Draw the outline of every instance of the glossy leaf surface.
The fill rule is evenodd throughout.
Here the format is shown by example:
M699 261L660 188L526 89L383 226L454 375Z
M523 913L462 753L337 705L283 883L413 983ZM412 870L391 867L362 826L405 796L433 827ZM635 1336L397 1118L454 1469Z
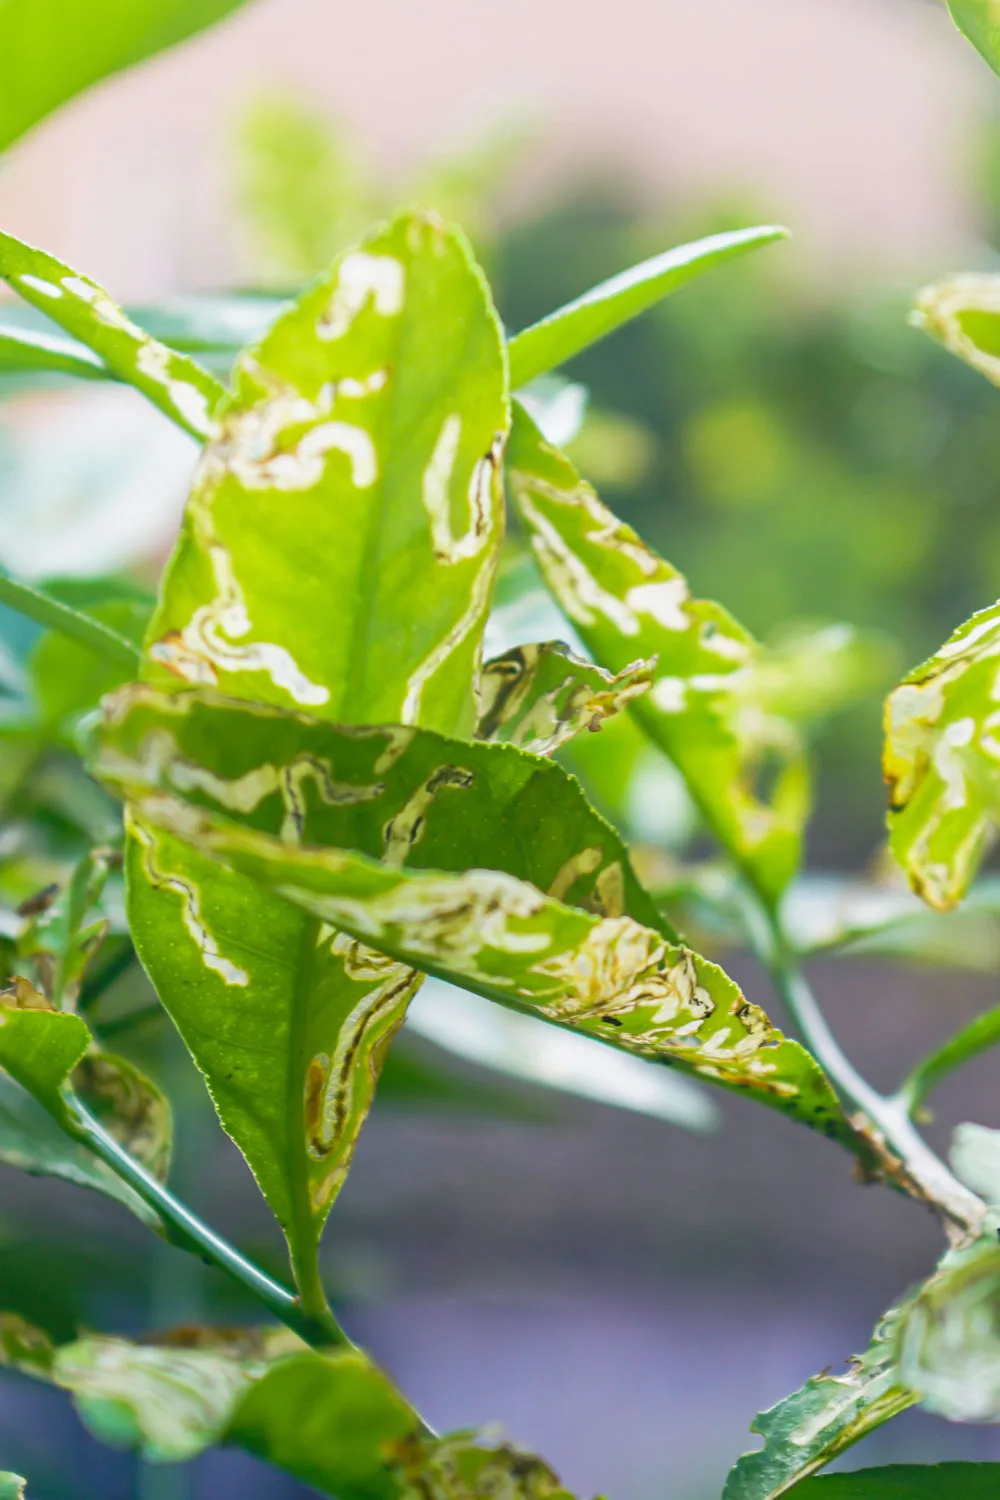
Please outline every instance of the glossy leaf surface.
M506 460L511 487L547 584L590 651L605 667L618 672L638 656L658 659L653 687L633 704L633 712L646 731L678 767L711 829L769 898L781 891L797 865L808 798L807 772L800 740L792 723L770 710L766 681L758 675L760 648L719 604L691 599L686 580L608 511L565 456L546 443L523 409L518 406Z
M763 1448L740 1457L727 1479L722 1500L776 1500L783 1495L800 1493L797 1482L816 1472L873 1430L914 1404L916 1397L904 1387L897 1364L895 1343L901 1311L895 1309L882 1321L866 1354L852 1361L845 1374L813 1376L802 1388L757 1417L750 1430L764 1438Z
M961 626L932 658L912 671L890 695L886 704L884 770L890 791L890 848L918 894L938 910L949 910L966 894L1000 819L1000 711L992 694L1000 667L1000 604L979 612Z
M787 231L779 227L765 226L716 235L671 250L643 262L597 286L512 338L509 345L512 389L517 389L559 366L701 274L729 260L786 236Z
M263 773L221 785L186 744L183 708L164 714L162 731L150 735L152 699L127 694L118 701L125 710L106 724L97 762L99 773L128 797L144 825L266 885L317 918L390 955L504 1003L518 1006L645 1056L675 1064L730 1087L737 1088L856 1146L824 1074L799 1044L786 1040L718 968L622 912L620 877L601 883L599 858L551 863L550 894L494 866L449 873L436 869L412 869L348 849L294 844L281 796L258 797ZM305 834L341 815L321 801L322 794L306 808ZM394 818L382 834L392 848L414 824ZM494 746L491 755L539 765L509 747ZM422 863L431 847L429 834L414 846ZM564 904L568 895L596 906L596 912ZM232 788L251 788L242 810ZM543 846L528 859L552 858ZM466 854L461 843L452 846L452 857ZM487 746L468 746L469 757Z
M946 0L955 23L995 72L1000 74L1000 0Z
M945 1463L925 1466L910 1465L892 1466L812 1479L794 1487L789 1493L789 1500L994 1500L1000 1492L1000 1464Z
M480 680L477 738L508 742L535 754L548 755L582 731L598 732L604 720L612 717L651 686L653 665L634 661L615 676L575 655L568 647L557 641L518 646L485 663Z
M212 683L243 699L267 701L351 723L401 720L470 733L475 723L475 672L503 526L496 450L508 423L505 360L499 326L482 276L461 236L420 215L403 217L348 253L237 362L234 392L219 413L219 432L206 450L148 639L147 674L164 687ZM298 1274L308 1275L323 1222L348 1165L388 1044L420 979L404 966L330 932L278 895L222 869L191 847L147 826L135 828L128 857L130 922L144 965L206 1078L225 1126L243 1151L289 1239Z
M8 234L0 233L0 276L29 304L37 308L74 338L86 345L114 375L135 387L182 428L197 438L207 437L213 413L222 396L223 387L191 358L157 342L130 320L97 283L42 250L27 245Z
M82 8L72 0L1 0L0 31L5 41L0 55L0 151L59 106L98 81L183 40L236 9L242 0L142 0L91 0Z

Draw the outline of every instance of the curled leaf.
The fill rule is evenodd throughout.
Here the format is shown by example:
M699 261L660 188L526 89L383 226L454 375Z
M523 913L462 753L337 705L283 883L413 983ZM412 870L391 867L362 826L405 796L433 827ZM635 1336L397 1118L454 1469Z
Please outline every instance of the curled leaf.
M918 894L939 911L950 910L966 893L1000 821L1000 712L993 694L1000 670L1000 605L994 605L967 620L929 660L912 671L888 697L885 715L884 771L890 794L890 848Z
M600 731L601 725L651 686L654 662L632 662L615 676L577 656L560 641L516 646L484 664L479 685L479 715L476 738L505 741L539 755L548 755L582 731Z
M392 1452L402 1483L401 1500L425 1500L429 1494L437 1500L473 1500L486 1494L499 1500L575 1500L549 1465L537 1456L504 1443L492 1445L477 1442L464 1433L437 1439L422 1438L418 1435L394 1446Z
M934 1276L921 1288L907 1308L898 1333L899 1375L925 1408L954 1422L1000 1422L1000 1250L994 1230L971 1246L948 1253Z
M109 1133L156 1178L165 1182L169 1173L173 1137L172 1114L169 1102L158 1086L127 1059L92 1049L75 1068L72 1077L73 1089Z
M1000 385L1000 275L966 273L954 276L923 288L917 298L911 321L941 343L953 354L970 365L994 384Z

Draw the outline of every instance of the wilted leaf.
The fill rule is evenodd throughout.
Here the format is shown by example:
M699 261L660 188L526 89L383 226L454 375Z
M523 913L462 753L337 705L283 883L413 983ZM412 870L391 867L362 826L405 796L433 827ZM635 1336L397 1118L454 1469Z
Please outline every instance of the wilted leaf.
M896 1360L896 1333L905 1308L891 1311L876 1330L872 1343L864 1355L853 1360L843 1376L825 1374L811 1378L806 1385L757 1417L750 1429L764 1438L763 1448L740 1457L727 1479L722 1500L776 1500L782 1496L799 1493L797 1482L821 1469L863 1437L914 1404L916 1397L905 1388Z
M947 0L954 22L996 73L1000 73L1000 0Z
M236 366L233 394L219 411L219 431L206 450L148 639L147 673L163 687L212 683L245 700L261 700L351 723L404 722L470 734L475 722L475 676L502 530L498 450L509 419L502 335L481 274L462 238L428 215L404 216L345 254ZM289 1239L298 1274L315 1278L315 1244L368 1109L386 1049L420 976L364 946L332 934L276 894L223 870L195 849L148 827L138 827L129 853L129 916L141 959L209 1084L224 1125L240 1146Z
M432 979L424 983L407 1013L407 1031L414 1031L454 1054L485 1067L530 1082L654 1117L696 1132L712 1132L720 1123L718 1112L707 1095L686 1078L668 1070L651 1068L640 1059L599 1045L588 1038L547 1025L532 1016L519 1014Z
M897 1333L899 1376L925 1408L950 1420L965 1422L1000 1422L1000 1246L997 1242L995 1221L987 1234L969 1247L947 1253L934 1276L927 1281L906 1308Z
M1000 820L1000 738L994 738L1000 719L993 691L1000 665L1000 604L975 614L957 630L932 658L912 671L890 695L886 704L884 770L890 790L890 846L916 891L934 908L947 911L965 895Z
M535 754L547 755L583 730L599 731L603 723L648 689L652 680L653 663L633 662L615 676L575 655L560 641L518 646L485 663L480 681L477 738L506 741Z
M766 226L716 235L671 250L643 262L605 281L510 339L511 388L517 389L560 365L690 281L719 264L787 236L787 231L780 227Z
M574 1500L549 1465L536 1456L505 1443L492 1446L478 1443L465 1433L436 1440L416 1437L398 1445L396 1451L400 1474L403 1482L402 1500L424 1500L429 1494L444 1500L472 1500L487 1495L498 1500Z
M471 807L479 786L436 786L440 800L412 799L409 811L363 832L372 812L365 801L336 805L299 787L292 816L275 786L277 759L234 780L210 769L223 737L209 727L216 715L250 711L201 699L173 700L127 690L103 733L98 772L126 794L146 828L159 829L156 852L191 845L207 858L259 881L318 918L393 957L506 1003L754 1095L835 1137L857 1144L823 1073L804 1049L784 1038L719 969L623 912L644 899L619 862L613 881L601 875L612 848L606 831L584 861L579 838L569 859L552 841L568 836L561 817L549 838L506 846L498 823L449 816L448 794ZM389 728L357 734L354 742L376 757L391 740L396 744L395 764L382 757L382 776L395 773L403 743L419 754L433 739ZM508 746L459 746L467 762L508 762L511 769L550 766ZM283 717L279 731L334 737L339 731ZM300 826L307 841L329 829L337 848L294 843ZM218 962L218 939L201 934L204 963ZM199 886L188 891L188 912L201 912ZM502 857L538 884L496 868ZM381 860L355 851L359 845L391 857ZM259 730L279 716L256 712ZM564 904L570 897L597 910ZM477 839L487 858L475 859ZM411 868L435 860L437 868ZM408 868L399 861L412 849Z
M945 1463L925 1466L894 1466L823 1477L807 1481L789 1491L789 1500L995 1500L1000 1491L1000 1464Z
M130 320L98 284L41 250L27 245L8 234L0 233L0 275L24 300L41 311L69 334L84 343L116 377L135 387L182 428L198 438L205 438L210 431L212 415L224 392L217 380L188 356L157 342Z
M144 0L139 6L132 0L89 0L84 8L72 0L1 0L0 31L5 41L0 58L0 151L68 99L102 79L178 43L236 9L242 0Z
M790 720L769 711L770 686L759 676L760 648L719 604L691 599L685 579L612 515L561 452L545 443L527 415L518 406L507 455L510 485L547 583L593 655L611 670L621 670L638 656L658 659L654 684L632 707L638 721L680 770L707 823L765 894L772 898L784 887L797 865L808 798L808 778L800 739Z

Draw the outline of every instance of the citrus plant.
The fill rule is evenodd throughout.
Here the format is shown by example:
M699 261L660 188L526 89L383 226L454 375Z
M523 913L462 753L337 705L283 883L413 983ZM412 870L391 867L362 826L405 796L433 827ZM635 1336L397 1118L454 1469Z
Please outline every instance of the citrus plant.
M917 1130L922 1103L946 1074L1000 1039L1000 1011L983 1014L885 1096L869 1085L832 1036L803 971L810 944L792 915L810 799L807 725L850 692L844 632L822 631L769 650L612 514L553 438L547 377L583 349L705 272L783 237L770 226L714 236L637 265L511 338L500 325L485 277L460 230L416 208L374 228L294 300L254 302L260 336L238 347L219 299L196 300L155 337L87 276L8 234L0 234L0 276L37 317L4 313L0 362L6 375L124 381L203 446L178 538L154 599L129 581L98 579L44 588L0 577L0 599L42 627L24 682L9 684L3 728L3 795L29 809L30 843L73 869L5 914L0 1003L0 1160L106 1193L180 1251L198 1255L257 1300L261 1325L125 1337L92 1333L58 1344L12 1311L0 1316L0 1356L7 1365L65 1389L94 1434L160 1462L184 1461L216 1443L239 1445L340 1500L567 1496L544 1459L473 1433L439 1434L338 1323L322 1281L319 1247L396 1034L424 980L485 1001L537 1023L754 1101L828 1138L864 1178L906 1195L938 1216L947 1245L938 1268L899 1299L843 1374L820 1374L754 1422L763 1445L734 1462L723 1499L929 1500L997 1494L1000 1465L946 1465L810 1478L872 1430L916 1403L955 1421L1000 1421L1000 1133L964 1124L945 1163ZM976 615L889 696L886 748L891 850L921 898L943 912L966 897L1000 821L1000 606ZM122 1023L102 1006L114 979L139 962L203 1076L223 1128L241 1150L288 1243L288 1278L272 1277L170 1191L171 1102L111 1044ZM598 740L610 779L627 774L626 723L670 762L721 855L710 876L665 880L592 805L562 758ZM509 512L572 636L484 652ZM1000 293L993 278L955 278L920 294L918 319L1000 384ZM792 1037L682 934L708 912L762 958ZM822 944L834 949L914 923L915 897L832 916ZM218 5L177 5L145 52L222 13ZM956 16L995 61L995 13L955 3ZM13 132L59 101L46 94L13 112ZM95 76L76 68L61 98Z

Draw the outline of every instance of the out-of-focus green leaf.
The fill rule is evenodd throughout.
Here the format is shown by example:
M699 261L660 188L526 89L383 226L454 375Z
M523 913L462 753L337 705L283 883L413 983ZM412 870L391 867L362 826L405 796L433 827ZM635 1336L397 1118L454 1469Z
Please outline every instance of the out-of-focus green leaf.
M952 17L958 27L996 73L1000 73L1000 0L947 0Z
M947 911L965 895L1000 819L1000 713L992 695L1000 658L1000 604L979 612L957 629L935 655L909 674L886 700L884 771L890 790L890 848L918 894L937 910Z
M905 1309L896 1337L900 1378L925 1408L954 1422L1000 1422L1000 1246L997 1242L997 1214L992 1214L987 1234L970 1246L947 1253L934 1276L925 1283Z
M86 613L63 603L51 594L0 572L0 600L36 622L61 633L111 661L134 671L138 661L138 654L134 645L112 628Z
M757 663L755 689L767 711L805 725L827 716L890 684L895 675L896 651L892 643L872 632L863 632L843 623L815 625L797 620L769 640Z
M183 429L201 440L209 435L212 416L224 393L221 384L190 357L156 341L136 325L98 284L42 250L30 246L7 234L0 233L0 275L24 300L41 311L74 338L85 344L116 377L135 387Z
M423 985L408 1011L406 1027L453 1053L482 1066L529 1082L657 1118L702 1134L718 1129L720 1117L712 1100L685 1077L667 1070L651 1068L638 1058L600 1046L589 1039L545 1024L532 1016L518 1014L432 979Z
M415 1435L420 1419L383 1373L359 1352L327 1354L300 1354L278 1364L246 1392L229 1421L224 1438L281 1467L325 1494L338 1496L338 1500L392 1500L401 1494L401 1482L394 1465L397 1448Z
M0 1473L0 1500L24 1500L27 1480L9 1471Z
M83 8L72 0L0 0L0 34L5 39L0 58L0 151L58 107L102 79L174 45L210 25L237 8L242 0L117 0L90 0Z
M109 850L93 850L79 862L64 887L45 902L18 937L18 953L31 961L41 988L56 1009L74 1009L86 968L107 933L108 923L102 916L88 921L103 891L110 864Z
M651 686L653 663L634 662L615 676L574 655L563 643L556 641L515 647L484 665L479 687L479 720L476 731L477 738L509 742L532 753L548 755L583 730L599 731L605 719L611 718Z
M995 1500L1000 1491L1000 1464L945 1463L938 1465L918 1466L914 1465L894 1466L823 1477L807 1481L788 1492L789 1500Z
M173 1138L172 1114L169 1102L159 1087L130 1061L107 1052L93 1050L87 1054L73 1072L72 1083L74 1091L111 1136L160 1181L166 1181L170 1167Z
M114 1172L83 1146L65 1134L42 1107L12 1078L0 1072L0 1162L35 1175L49 1176L100 1192L122 1204L159 1234L163 1227L158 1215Z
M214 683L238 697L302 708L345 723L402 722L470 734L476 721L475 678L502 530L503 506L497 456L509 419L502 334L481 273L461 236L428 215L405 215L350 250L237 363L233 394L219 411L219 434L208 446L150 630L146 671L162 687ZM189 845L140 825L129 852L129 916L137 948L158 992L207 1079L223 1123L246 1156L291 1245L297 1275L315 1278L315 1244L371 1101L382 1058L420 978L413 971L332 932L276 893L224 870Z
M87 379L108 379L108 371L102 360L84 345L75 341L30 330L7 326L0 322L0 377L15 374L61 374Z
M505 1443L492 1446L478 1443L467 1434L459 1433L439 1440L418 1438L399 1446L400 1467L403 1483L402 1500L421 1500L429 1494L455 1500L481 1496L499 1496L506 1500L574 1500L551 1468L541 1459Z
M788 235L782 227L766 226L716 235L671 250L643 262L597 286L512 338L509 345L512 389L517 389L543 374L559 366L695 278L718 265Z
M72 1132L73 1122L63 1092L68 1078L87 1050L91 1039L88 1028L80 1017L70 1013L57 1011L23 979L17 979L12 990L0 994L0 1066L36 1099L63 1128Z
M0 1314L0 1366L18 1371L38 1379L47 1379L51 1377L54 1349L52 1341L44 1331L15 1313L3 1310Z
M951 1165L959 1178L990 1205L1000 1206L1000 1132L969 1122L956 1126L950 1156Z
M178 1462L191 1458L218 1441L244 1392L266 1372L272 1360L301 1348L299 1341L285 1330L248 1330L226 1334L195 1330L178 1336L174 1342L138 1345L119 1338L90 1337L60 1347L55 1354L51 1373L54 1382L73 1393L74 1404L86 1426L102 1441L117 1448L138 1448L150 1462Z
M719 604L691 599L685 579L612 515L560 451L546 444L526 413L518 406L506 459L511 487L547 583L593 655L611 670L621 670L638 656L658 659L654 685L631 709L645 730L679 768L706 822L766 896L772 899L782 890L797 866L808 799L808 776L800 739L791 721L767 710L769 688L758 679L760 648Z
M321 787L309 799L301 782L291 816L280 793L272 793L278 762L224 779L210 767L224 736L210 728L218 713L235 714L239 706L126 692L105 725L97 759L98 774L126 795L154 843L157 869L173 850L193 845L210 871L213 860L269 887L311 914L392 956L484 995L752 1095L856 1148L856 1140L821 1069L799 1045L784 1038L721 970L623 912L630 902L624 871L603 882L599 872L611 849L607 833L587 857L534 846L511 851L518 869L533 869L543 888L495 867L504 847L499 822L476 831L472 817L453 819L443 780L433 803L424 792L378 831L383 860L346 848L294 842L299 824L307 841L323 828L364 828L366 801L334 807ZM203 964L243 962L238 929L227 926L224 948L217 930L201 928L201 886L191 883L182 894ZM509 747L458 746L470 764L479 751L509 758L509 764L548 766ZM418 737L391 727L378 730L369 756L394 739L398 762L403 737L416 746ZM495 858L466 870L468 838L486 839ZM406 868L399 861L412 848L411 864L448 861L462 872ZM598 912L564 904L570 895ZM462 800L474 790L468 786L452 795ZM395 770L382 755L382 776ZM314 725L313 735L336 733ZM410 839L422 819L422 838Z
M896 1336L903 1309L894 1309L880 1324L866 1353L852 1361L845 1374L814 1376L801 1388L758 1416L750 1428L764 1439L763 1447L740 1458L728 1476L722 1500L777 1500L781 1496L798 1493L797 1481L817 1472L860 1439L914 1404L916 1397L906 1389L897 1366Z
M949 351L969 364L994 384L1000 384L1000 275L966 273L954 276L923 288L919 294L910 321L941 342Z
M1000 1006L978 1016L951 1036L937 1049L922 1060L912 1071L900 1091L906 1099L912 1112L927 1098L944 1077L976 1056L1000 1044Z

